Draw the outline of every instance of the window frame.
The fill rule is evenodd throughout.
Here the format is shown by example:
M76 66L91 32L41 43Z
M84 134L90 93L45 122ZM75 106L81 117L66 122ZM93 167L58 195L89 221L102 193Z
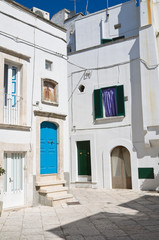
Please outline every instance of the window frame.
M52 71L53 67L53 62L49 60L45 59L45 70L50 71ZM46 65L47 63L51 65L50 66L49 68L46 68Z
M55 81L51 79L45 78L46 79L41 79L41 101L43 104L54 105L52 106L57 106L59 105L58 100L58 83ZM47 83L54 85L55 87L54 86L55 96L55 101L49 101L45 99L44 98L44 86L45 82L49 82Z
M94 118L95 120L102 119L112 119L118 117L125 117L125 106L124 89L124 85L113 85L115 86L110 86L97 89L94 89L94 94L93 92L94 98ZM103 110L104 105L103 102L102 91L103 89L107 89L109 88L116 88L116 101L117 115L115 116L106 117Z
M7 57L5 60L4 58L3 69L4 67L3 86L3 123L8 124L15 125L19 125L21 120L20 118L21 114L20 115L21 109L22 106L21 106L23 98L21 96L21 91L22 86L21 79L22 73L21 75L22 67L23 65L18 63L15 61L8 60ZM16 68L15 76L13 73Z
M20 77L21 65L20 67L17 63L5 61L4 64L4 69L5 69L5 65L8 65L7 82L7 92L5 92L5 70L4 71L4 77L3 82L4 80L4 87L3 85L4 91L3 89L3 94L11 95L11 97L14 93L15 95L15 92L12 92L12 83L14 83L15 83L16 87L16 92L16 96L20 98L20 81L21 81ZM16 69L16 79L13 79L13 77L12 72L15 67ZM17 80L15 81L13 82L13 80Z

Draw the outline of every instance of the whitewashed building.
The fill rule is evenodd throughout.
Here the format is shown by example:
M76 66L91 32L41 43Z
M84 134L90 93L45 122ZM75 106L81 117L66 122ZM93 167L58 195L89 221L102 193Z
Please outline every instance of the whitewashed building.
M81 12L76 14L74 11L70 11L66 9L63 9L57 13L56 14L52 16L51 21L67 29L66 35L67 45L67 53L76 51L76 47L75 32L75 21L81 18L81 17L85 15L82 13Z
M159 86L159 0L143 0L137 3L133 0L95 13L84 16L74 22L75 51L68 54L68 72L69 110L71 145L71 184L77 186L85 186L95 188L123 188L134 189L153 190L157 188L159 184L159 96L158 92Z
M68 113L67 92L67 62L66 33L65 29L53 23L49 20L49 14L36 8L32 11L24 7L13 1L7 0L1 0L0 5L0 88L0 154L0 163L7 173L0 177L1 193L1 200L5 208L20 206L28 206L39 203L48 204L53 205L56 201L72 197L67 194L67 189L64 185L64 171L68 176L69 168L69 160L68 121L67 117Z

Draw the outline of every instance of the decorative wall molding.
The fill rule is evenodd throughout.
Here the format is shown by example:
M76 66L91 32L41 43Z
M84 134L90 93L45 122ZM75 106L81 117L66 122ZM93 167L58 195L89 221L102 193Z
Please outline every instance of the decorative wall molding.
M49 112L39 111L35 110L34 113L35 116L48 117L49 117L65 120L67 116L67 115L55 113Z
M30 131L31 127L32 126L24 126L20 125L6 124L0 124L0 129L16 130L23 131Z
M23 59L27 61L31 61L30 60L31 57L24 55L20 53L14 51L0 46L0 52L2 52L13 56L16 57Z

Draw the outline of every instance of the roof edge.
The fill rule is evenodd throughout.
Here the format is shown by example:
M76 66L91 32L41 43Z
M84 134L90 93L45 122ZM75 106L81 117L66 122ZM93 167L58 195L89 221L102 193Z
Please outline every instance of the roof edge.
M12 0L3 0L4 2L8 2L8 3L13 5L16 6L16 7L21 9L32 15L41 20L48 23L49 24L55 27L64 32L66 32L66 29L54 23L50 20L48 20L38 15L31 11L32 10Z

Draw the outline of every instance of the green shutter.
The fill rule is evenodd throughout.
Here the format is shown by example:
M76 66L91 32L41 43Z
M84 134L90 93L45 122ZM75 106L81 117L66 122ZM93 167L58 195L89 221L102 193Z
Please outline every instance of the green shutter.
M94 90L94 113L95 119L98 118L103 118L103 110L102 95L102 90L100 89L96 89L98 90Z
M138 168L138 171L139 179L154 179L154 169L152 168Z
M123 85L121 85L119 86L116 87L116 92L117 96L116 94L117 100L117 115L120 116L125 116L125 109L124 94L124 90Z
M104 43L112 42L114 40L112 39L101 39L101 44L106 44Z

